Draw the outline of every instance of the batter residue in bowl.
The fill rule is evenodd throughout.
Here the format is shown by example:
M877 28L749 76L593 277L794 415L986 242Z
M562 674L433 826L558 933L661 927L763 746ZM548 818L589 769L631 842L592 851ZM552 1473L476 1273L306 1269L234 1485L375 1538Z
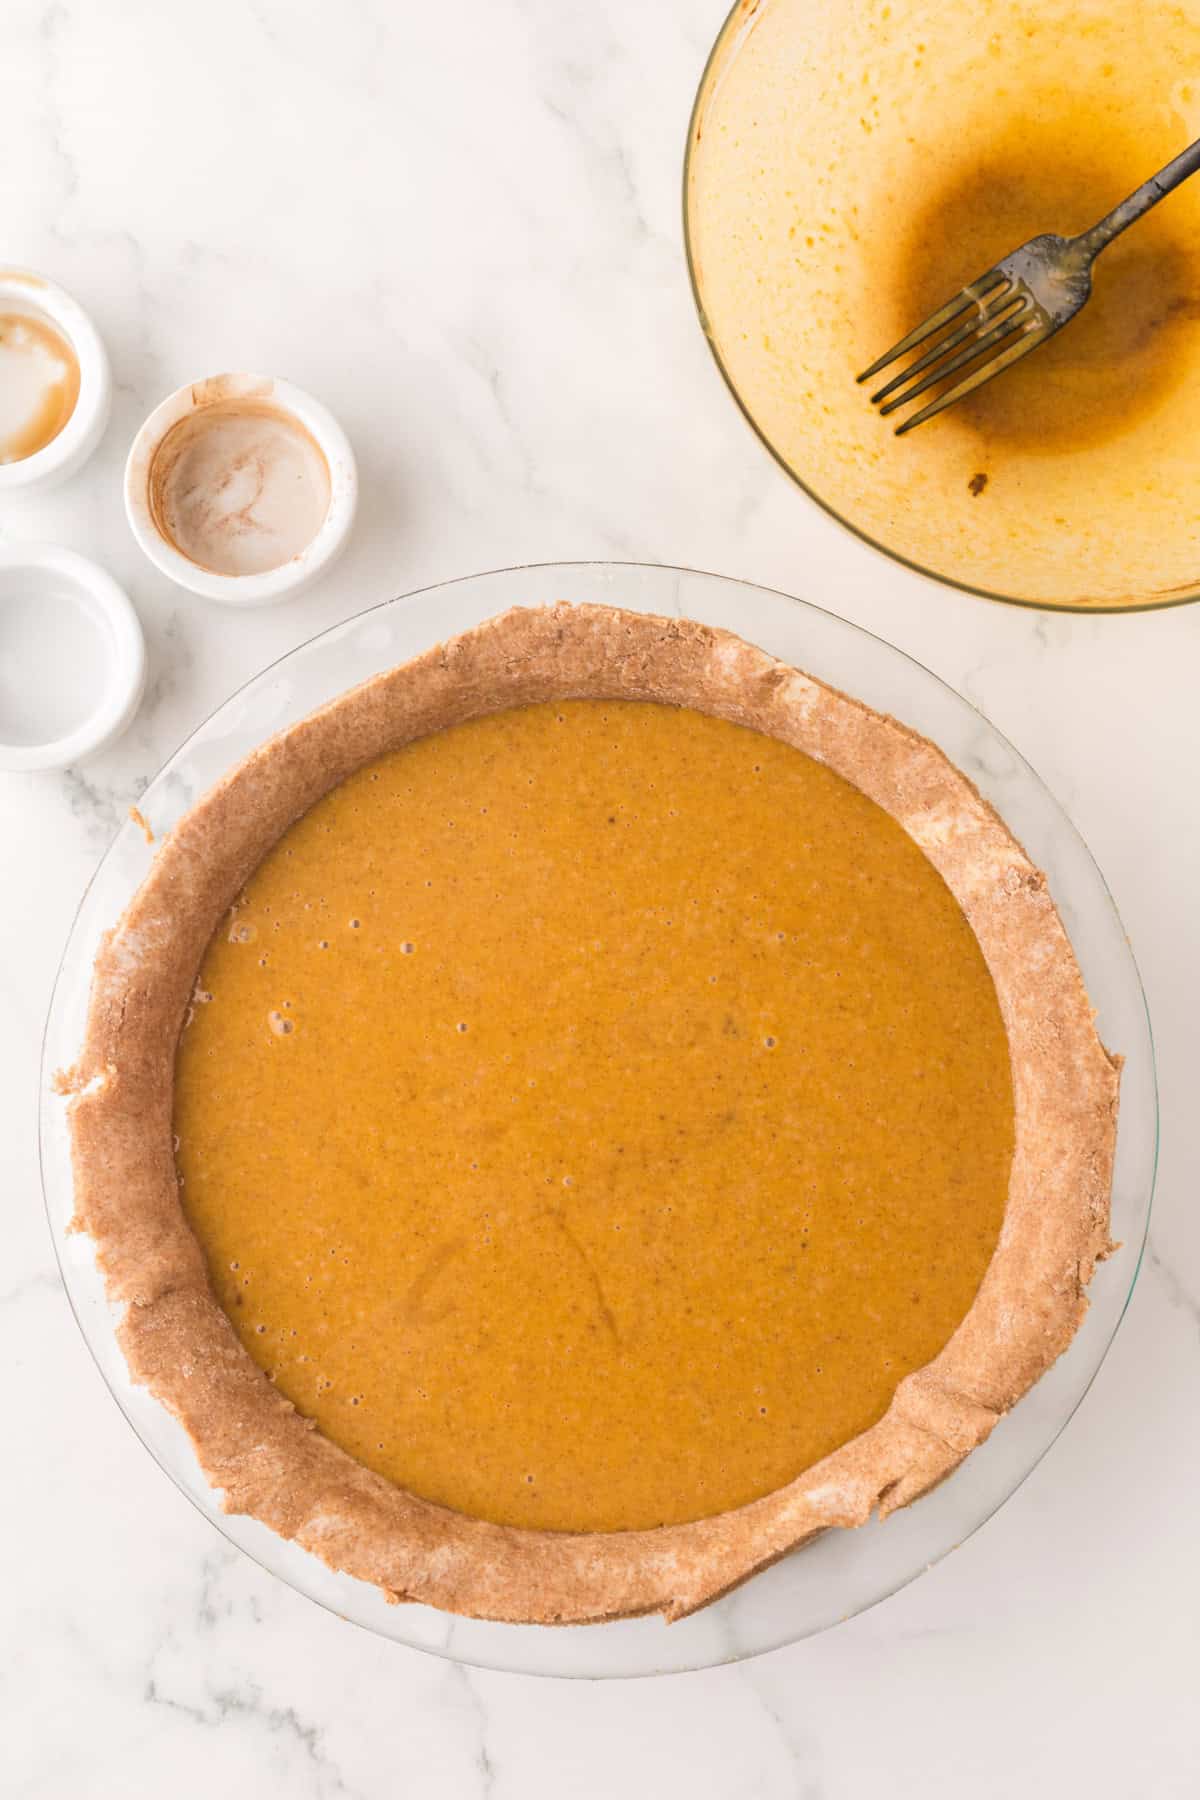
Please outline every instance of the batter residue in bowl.
M263 403L239 398L213 402L186 415L166 433L151 462L149 481L151 513L162 536L192 562L215 573L236 576L263 573L289 562L309 546L325 520L330 498L330 473L321 447L291 413Z
M17 462L35 454L55 439L70 419L78 399L80 384L80 365L68 340L50 323L32 313L0 313L0 464Z
M853 377L930 311L1032 234L1084 230L1200 132L1200 3L1116 8L1090 0L934 12L905 0L881 7L868 0L766 0L726 30L701 97L689 158L688 221L695 279L711 342L741 402L772 449L806 486L857 530L911 562L964 585L1040 603L1112 606L1185 598L1200 584L1200 470L1194 454L1194 422L1200 405L1200 183L1185 184L1100 257L1091 303L1057 338L964 403L898 441Z

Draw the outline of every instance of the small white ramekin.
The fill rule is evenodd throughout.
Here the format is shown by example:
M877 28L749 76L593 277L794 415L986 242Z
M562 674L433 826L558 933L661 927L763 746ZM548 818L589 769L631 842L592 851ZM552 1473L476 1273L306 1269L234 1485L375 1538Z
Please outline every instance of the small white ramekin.
M56 602L57 635L46 651L47 690L52 687L56 658L70 648L63 641L74 608L81 629L87 621L89 648L99 634L105 651L94 670L95 700L89 711L65 734L32 741L7 742L0 738L0 770L27 771L67 767L116 738L132 720L144 690L146 662L144 640L138 617L125 592L101 567L72 551L52 546L0 544L0 647L4 641L3 609L16 598L26 605L41 598Z
M111 403L111 375L107 355L96 327L80 305L60 287L31 271L0 267L0 312L30 313L52 324L68 341L79 364L80 384L75 407L61 431L38 451L15 462L0 464L0 495L21 487L53 485L77 471L94 451L107 425Z
M358 481L354 453L344 432L331 413L310 395L286 382L242 372L222 374L178 389L154 410L139 431L130 452L125 471L125 506L132 532L149 560L175 583L203 597L236 606L253 606L277 602L301 589L326 570L345 545L357 509ZM253 400L292 415L318 444L328 465L330 484L329 508L315 536L301 552L281 566L258 574L228 575L202 568L180 552L160 531L151 505L151 474L155 456L166 434L182 419L209 406L239 399Z

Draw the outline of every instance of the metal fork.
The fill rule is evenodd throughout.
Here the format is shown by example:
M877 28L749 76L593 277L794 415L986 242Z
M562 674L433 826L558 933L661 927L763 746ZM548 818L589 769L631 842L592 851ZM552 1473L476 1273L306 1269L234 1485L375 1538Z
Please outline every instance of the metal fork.
M869 380L899 358L936 337L930 348L869 397L885 417L964 369L968 373L896 427L896 435L903 435L1004 371L1059 331L1081 310L1091 294L1093 264L1100 253L1119 235L1200 168L1200 143L1198 139L1086 232L1072 238L1047 233L1028 240L946 302L857 377L859 383Z

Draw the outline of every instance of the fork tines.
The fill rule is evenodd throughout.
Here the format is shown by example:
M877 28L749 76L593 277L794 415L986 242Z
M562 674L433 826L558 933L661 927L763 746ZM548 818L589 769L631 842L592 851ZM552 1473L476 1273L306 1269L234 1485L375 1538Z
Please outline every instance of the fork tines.
M935 339L931 346L869 397L885 417L964 369L968 371L961 379L895 428L901 436L983 384L1037 345L1050 333L1049 322L1024 283L995 268L955 295L856 377L860 383L871 379L899 358Z

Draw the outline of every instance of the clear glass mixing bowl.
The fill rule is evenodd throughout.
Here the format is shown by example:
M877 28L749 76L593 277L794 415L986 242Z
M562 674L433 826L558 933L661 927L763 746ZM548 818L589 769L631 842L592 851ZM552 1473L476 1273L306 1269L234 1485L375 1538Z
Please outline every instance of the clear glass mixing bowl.
M1191 427L1200 381L1194 338L1171 322L1188 311L1192 271L1174 294L1169 273L1197 242L1200 185L1183 189L1124 242L1125 263L1101 263L1091 306L1054 344L902 441L874 411L854 375L960 286L1036 231L1083 229L1195 135L1179 97L1178 66L1200 53L1200 11L1193 0L1170 12L1164 0L1121 10L1098 0L1015 0L1000 25L969 11L936 15L919 0L736 0L715 41L692 108L683 171L683 229L693 298L715 363L753 432L805 494L862 540L906 566L974 595L1053 610L1151 610L1197 600L1200 578L1193 527L1197 489ZM939 278L918 305L906 288L912 264ZM1072 191L1073 169L1085 169L1095 190ZM1160 251L1154 237L1168 215L1173 223Z

